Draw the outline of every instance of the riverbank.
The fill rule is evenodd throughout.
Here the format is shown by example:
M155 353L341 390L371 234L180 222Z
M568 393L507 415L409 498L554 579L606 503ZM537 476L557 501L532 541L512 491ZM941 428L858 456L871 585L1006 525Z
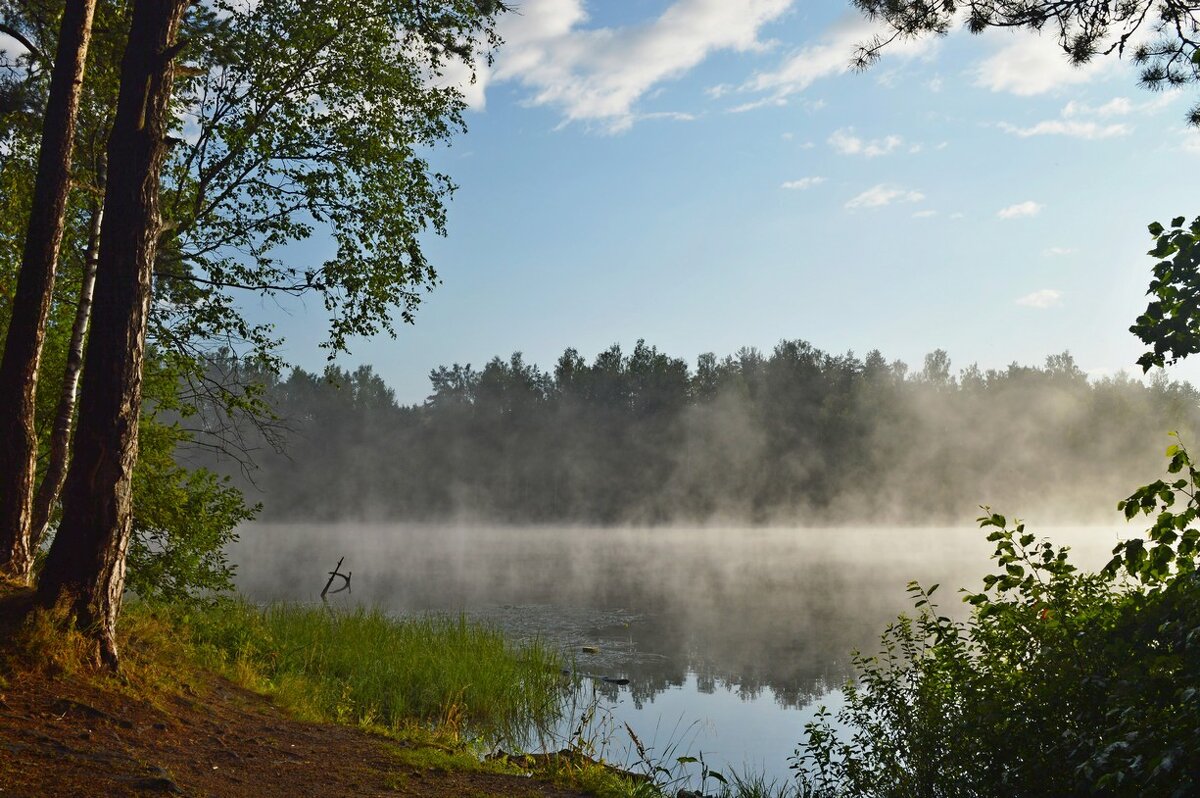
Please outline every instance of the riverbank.
M540 760L536 771L503 759L486 760L469 730L487 728L503 738L519 719L548 706L549 688L559 675L551 655L534 647L512 648L494 632L459 621L399 622L369 613L330 615L318 609L273 607L261 610L238 601L207 609L132 604L121 625L122 670L119 675L93 672L81 664L74 638L49 613L28 613L28 591L5 589L0 600L0 796L182 795L267 798L314 795L506 796L628 796L640 789L636 782L593 762Z

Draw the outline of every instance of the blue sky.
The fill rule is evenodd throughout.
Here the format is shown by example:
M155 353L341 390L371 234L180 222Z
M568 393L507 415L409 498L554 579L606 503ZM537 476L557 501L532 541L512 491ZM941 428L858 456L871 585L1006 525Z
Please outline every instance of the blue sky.
M1137 87L1135 67L1113 59L1073 70L1050 38L1001 30L896 46L866 74L847 70L854 46L873 33L846 2L775 0L527 0L501 24L507 44L469 92L469 133L432 157L461 186L450 208L449 237L427 243L443 281L396 339L357 340L342 365L371 362L407 403L428 395L428 371L438 364L473 363L517 351L548 368L567 345L590 357L616 341L629 349L639 337L691 362L702 352L730 353L742 345L770 349L781 338L801 338L834 352L879 350L916 368L931 349L948 349L955 367L1037 363L1066 348L1093 375L1130 369L1141 349L1126 330L1142 307L1149 273L1147 222L1199 213L1200 136L1182 124L1195 93L1153 94ZM324 316L319 302L281 307L267 301L261 315L276 322L292 362L319 369ZM1174 369L1174 377L1198 379L1199 363Z

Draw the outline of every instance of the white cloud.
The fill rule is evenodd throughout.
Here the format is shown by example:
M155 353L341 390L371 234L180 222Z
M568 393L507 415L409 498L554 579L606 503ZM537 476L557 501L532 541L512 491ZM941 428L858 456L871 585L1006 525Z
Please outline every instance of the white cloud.
M1158 97L1143 103L1135 103L1124 97L1116 97L1098 106L1093 106L1081 101L1071 100L1061 110L1059 119L1046 120L1027 127L1022 127L1003 122L999 124L1000 128L1011 134L1023 137L1042 135L1059 135L1091 140L1125 136L1132 132L1132 128L1125 123L1113 122L1103 123L1096 121L1133 115L1144 115L1154 113L1169 105L1182 93L1178 90L1171 90Z
M1061 291L1055 289L1045 288L1030 293L1015 300L1016 304L1027 307L1039 309L1046 309L1061 304L1061 299L1062 295Z
M783 106L787 104L786 98L766 97L751 101L734 106L727 110L731 113L742 113L764 107Z
M980 63L975 70L976 84L996 92L1005 92L1023 96L1038 95L1068 86L1089 82L1110 67L1113 59L1098 58L1089 64L1079 67L1072 65L1053 36L1041 36L1035 33L1009 33L1010 42ZM996 39L1000 34L992 34L989 38Z
M942 91L944 84L943 79L939 76L935 76L927 82L926 87L927 85L928 90L934 93L938 93Z
M1052 246L1043 250L1042 254L1047 257L1059 257L1075 253L1077 251L1075 248L1071 248L1056 246Z
M921 210L923 211L918 211L912 214L913 218L932 218L938 215L938 211L934 210Z
M829 138L828 142L838 153L846 155L862 155L869 158L889 154L902 145L902 139L895 135L889 135L880 139L864 140L854 135L853 127L836 130Z
M886 184L877 184L851 199L844 204L847 209L871 208L886 206L896 202L917 202L923 200L924 196L921 192L909 190Z
M1082 102L1074 101L1068 102L1061 112L1062 116L1068 118L1080 116L1097 116L1101 117L1124 116L1133 112L1135 105L1126 97L1117 97L1098 107L1094 107Z
M714 53L722 50L747 51L765 49L757 34L762 27L786 12L795 0L745 0L736 4L717 0L675 0L660 16L645 23L620 27L584 28L588 18L583 0L525 0L519 11L501 16L500 32L506 41L489 79L516 82L530 91L526 101L529 105L554 107L561 111L564 124L579 121L598 124L611 133L628 129L641 115L637 109L638 102L659 84L679 78Z
M693 121L698 117L691 113L672 111L664 111L662 112L654 112L639 114L636 118L640 120L666 119L676 121Z
M473 67L455 59L447 59L442 68L442 74L432 79L433 84L439 87L457 87L462 93L465 101L470 108L477 110L483 110L486 106L486 90L488 83L487 65L477 60ZM475 80L471 81L472 73L474 68Z
M1004 208L997 212L997 216L1002 219L1010 219L1036 216L1045 206L1032 200L1028 200L1020 203L1014 204Z
M785 98L804 91L817 80L845 73L851 70L851 59L856 46L870 40L883 31L880 24L867 21L861 15L852 14L844 17L828 29L819 42L806 45L788 55L776 69L757 73L741 87L742 91L765 94L777 98ZM885 57L909 58L930 52L937 45L934 37L920 37L896 42L887 48Z
M1091 121L1057 120L1046 120L1024 128L1001 122L1000 127L1006 132L1023 138L1042 135L1059 135L1090 140L1103 139L1128 135L1132 131L1127 125L1119 123L1104 125Z
M1177 100L1184 96L1185 90L1181 88L1174 88L1162 92L1152 99L1144 102L1139 105L1136 110L1142 113L1155 113L1164 109L1171 105Z
M781 184L781 188L792 190L804 190L821 184L825 182L826 178L819 176L809 176L795 180L787 181Z

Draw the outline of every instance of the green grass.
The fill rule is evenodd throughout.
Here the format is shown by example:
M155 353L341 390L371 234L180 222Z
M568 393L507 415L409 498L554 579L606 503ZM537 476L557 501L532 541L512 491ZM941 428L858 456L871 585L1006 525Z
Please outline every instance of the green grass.
M536 643L518 647L507 642L500 631L459 618L436 616L397 619L375 609L333 613L323 608L279 603L261 608L239 599L188 611L167 607L155 608L173 614L172 622L188 637L202 660L244 685L270 694L304 718L379 727L394 732L416 725L437 728L439 732L520 744L530 726L548 726L557 716L563 684L558 654Z
M653 784L585 755L483 758L485 744L502 743L511 750L524 747L523 733L533 726L547 727L558 718L566 684L558 654L540 645L514 646L498 630L457 618L438 616L396 619L375 610L332 613L322 608L283 604L259 607L238 598L207 605L136 601L126 604L120 624L121 674L93 673L82 664L82 639L57 612L35 611L8 635L15 641L0 663L1 674L18 661L62 673L78 673L152 702L164 696L205 689L213 670L246 687L267 694L302 719L358 725L389 734L395 762L413 769L528 774L600 798L664 798L675 795L678 784ZM708 794L731 798L802 798L793 785L765 782L760 778L729 774L730 785L708 782ZM402 787L407 775L396 773L392 787ZM583 748L604 750L604 741L593 741ZM0 590L0 611L8 607Z

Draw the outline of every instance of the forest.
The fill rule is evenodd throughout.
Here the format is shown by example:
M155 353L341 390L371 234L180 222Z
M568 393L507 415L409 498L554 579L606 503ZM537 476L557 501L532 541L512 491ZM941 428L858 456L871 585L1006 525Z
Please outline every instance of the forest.
M221 379L266 382L263 399L283 422L267 429L237 429L241 456L233 460L228 445L190 452L199 464L234 475L246 496L262 502L264 519L393 519L590 524L736 523L813 525L873 521L926 524L971 521L980 503L1019 508L1029 516L1050 523L1114 521L1116 496L1157 466L1170 429L1188 440L1200 420L1196 389L1155 371L1146 382L1125 374L1089 379L1067 352L1047 357L1044 365L983 370L973 365L954 373L948 352L936 350L915 370L874 350L864 357L824 352L801 340L783 340L768 354L746 347L727 357L704 354L692 365L640 340L628 353L615 344L589 360L568 348L550 370L527 362L520 353L491 359L481 370L468 365L439 366L430 372L430 396L420 405L404 406L369 365L349 371L332 366L319 375L296 368L280 379L224 362ZM230 440L229 417L204 422Z

